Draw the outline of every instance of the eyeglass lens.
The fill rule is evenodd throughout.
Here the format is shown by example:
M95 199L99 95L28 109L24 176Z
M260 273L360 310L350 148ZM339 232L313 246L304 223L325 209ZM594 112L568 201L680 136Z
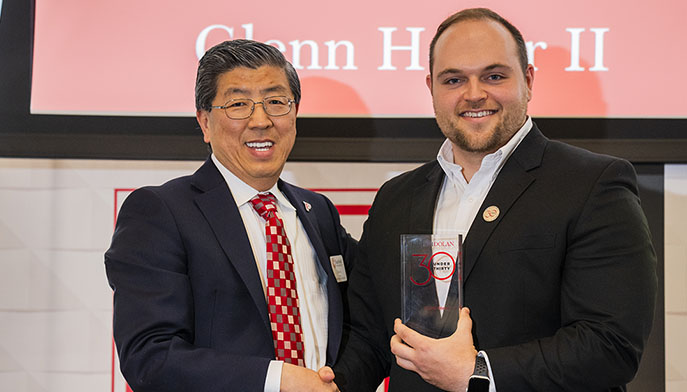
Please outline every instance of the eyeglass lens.
M265 97L262 102L255 102L249 98L233 99L226 103L225 107L225 111L228 117L235 119L241 119L249 117L252 113L256 104L262 104L265 111L268 115L275 116L281 116L290 112L291 106L291 101L285 96Z

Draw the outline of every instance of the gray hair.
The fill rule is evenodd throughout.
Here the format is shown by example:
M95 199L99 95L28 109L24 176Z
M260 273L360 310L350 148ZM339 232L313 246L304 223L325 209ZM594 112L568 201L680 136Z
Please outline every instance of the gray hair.
M223 42L209 49L199 61L195 89L195 100L196 110L202 110L209 111L217 92L217 84L219 76L238 67L244 67L255 69L265 65L278 67L284 70L296 104L300 102L301 95L300 82L297 74L294 68L277 48L256 41L240 39Z

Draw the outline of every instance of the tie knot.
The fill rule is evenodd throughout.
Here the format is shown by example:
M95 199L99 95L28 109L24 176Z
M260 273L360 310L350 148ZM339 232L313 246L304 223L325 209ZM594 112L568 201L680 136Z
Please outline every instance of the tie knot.
M266 220L274 216L276 209L276 200L275 196L271 193L264 194L258 194L250 200L254 209L255 209L262 218Z

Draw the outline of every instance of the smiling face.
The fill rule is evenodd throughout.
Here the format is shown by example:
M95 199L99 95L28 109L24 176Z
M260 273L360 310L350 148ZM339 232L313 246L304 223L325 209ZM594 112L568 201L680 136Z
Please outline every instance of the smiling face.
M516 133L526 120L527 103L530 99L534 73L531 64L523 76L515 41L506 28L491 20L466 20L455 24L446 29L436 42L432 74L427 76L427 84L432 94L436 120L443 133L454 144L454 158L465 153L483 156L500 148Z
M249 118L240 120L229 119L225 114L223 109L197 110L197 119L202 129L205 142L211 144L213 152L219 161L238 178L259 191L266 191L276 183L295 141L297 107L293 107L289 113L283 116L273 117L266 114L262 105L258 104ZM220 75L217 81L217 90L212 106L222 106L231 99L248 98L260 103L265 97L282 95L293 98L284 70L278 67L266 65L255 69L244 67L237 67Z

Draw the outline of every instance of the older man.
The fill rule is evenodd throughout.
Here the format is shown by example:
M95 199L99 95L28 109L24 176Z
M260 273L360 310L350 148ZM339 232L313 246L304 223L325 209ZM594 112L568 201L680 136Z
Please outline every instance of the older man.
M315 371L336 360L341 340L344 313L342 295L355 244L340 225L337 209L325 197L280 181L279 176L295 141L300 89L297 73L276 48L249 40L226 41L208 50L199 63L196 85L197 120L213 153L193 175L174 179L160 186L144 187L132 193L122 206L110 249L104 254L108 278L114 293L114 334L124 376L134 391L291 391L336 390L330 368Z
M469 384L469 391L621 391L634 376L651 327L657 283L656 261L647 224L639 202L635 172L627 161L589 152L546 139L526 113L532 91L535 70L528 64L525 43L518 29L488 9L468 9L451 16L440 25L430 47L430 74L426 79L433 101L437 123L447 138L434 161L389 181L381 188L372 207L361 238L357 268L351 276L349 291L352 321L349 341L335 369L337 383L344 391L372 391L384 376L390 375L390 391L465 391ZM464 235L464 305L454 334L437 339L424 336L395 319L401 315L399 238L403 234L433 234L458 233ZM436 317L456 327L457 310L448 309Z

